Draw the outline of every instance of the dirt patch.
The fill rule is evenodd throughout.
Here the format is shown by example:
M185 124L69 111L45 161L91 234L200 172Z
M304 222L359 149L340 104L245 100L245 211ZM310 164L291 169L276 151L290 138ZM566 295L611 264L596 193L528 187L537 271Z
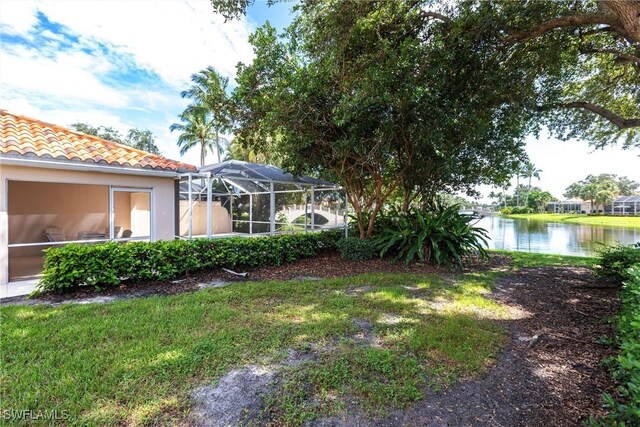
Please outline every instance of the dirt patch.
M273 387L277 371L275 367L251 365L242 369L232 371L220 379L215 386L201 386L193 392L192 397L194 404L191 415L192 424L200 426L226 426L239 425L244 422L258 417L263 405L262 396Z

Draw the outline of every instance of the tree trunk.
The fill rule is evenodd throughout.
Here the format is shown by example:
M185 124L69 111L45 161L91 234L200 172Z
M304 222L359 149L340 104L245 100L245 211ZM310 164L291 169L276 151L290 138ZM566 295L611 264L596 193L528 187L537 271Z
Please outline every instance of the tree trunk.
M204 139L201 139L200 141L201 145L200 160L201 167L205 165L206 149L206 144Z
M376 217L379 212L381 207L377 203L376 206L370 216L366 233L366 237L368 238L372 236L373 234L375 222Z
M222 162L221 161L221 156L219 142L219 132L216 128L216 144L215 146L217 154L218 163Z
M598 3L601 9L611 12L615 15L626 33L626 36L635 42L640 42L640 2L636 1L622 0L600 0Z
M531 183L532 177L530 174L528 182L528 188L525 199L525 207L528 207L528 199L531 188Z
M363 222L361 206L358 203L357 207L354 207L354 208L356 212L356 217L359 234L359 239L363 239L367 236L366 235Z
M519 187L519 176L517 176L516 187L515 191L516 197L516 206L518 207L520 206L519 193L518 189Z

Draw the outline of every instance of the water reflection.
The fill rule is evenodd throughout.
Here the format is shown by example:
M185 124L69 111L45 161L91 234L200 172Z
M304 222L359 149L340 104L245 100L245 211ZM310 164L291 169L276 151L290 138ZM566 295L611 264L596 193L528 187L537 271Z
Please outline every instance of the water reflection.
M617 227L594 226L588 225L559 223L533 220L504 218L499 216L487 216L479 221L477 225L486 229L491 239L488 246L492 249L500 249L553 254L589 256L594 254L603 244L609 245L618 243L631 244L640 241L640 229Z

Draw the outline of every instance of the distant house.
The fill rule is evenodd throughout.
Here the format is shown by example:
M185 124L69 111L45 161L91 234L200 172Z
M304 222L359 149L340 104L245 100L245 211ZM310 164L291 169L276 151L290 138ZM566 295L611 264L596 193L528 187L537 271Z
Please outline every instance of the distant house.
M621 196L614 200L610 205L601 206L603 205L591 207L591 202L578 199L573 199L562 201L549 203L546 208L547 212L554 213L597 213L613 215L640 215L640 195L631 195L629 196Z
M563 201L551 202L546 206L547 212L554 213L587 213L591 212L591 202L580 199L568 199Z
M181 174L196 171L194 166L155 155L126 146L26 117L0 110L0 284L39 274L42 267L42 249L74 242L99 242L109 240L174 239L176 224L177 177Z
M616 199L612 204L610 208L610 212L615 215L640 215L640 195L631 195L629 196L622 196Z

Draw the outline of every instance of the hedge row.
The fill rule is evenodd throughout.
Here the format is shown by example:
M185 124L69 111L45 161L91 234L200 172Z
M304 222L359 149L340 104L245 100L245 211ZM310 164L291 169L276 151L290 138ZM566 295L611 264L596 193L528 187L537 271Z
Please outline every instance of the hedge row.
M603 425L630 426L640 426L640 264L627 270L626 277L620 296L622 304L622 309L617 319L618 341L620 352L614 361L613 377L619 382L617 399L608 394L604 394L605 404L611 412L597 423Z
M640 243L628 246L620 245L608 247L599 252L599 264L597 273L600 278L623 284L620 296L622 308L616 320L617 328L616 343L619 347L619 354L614 358L606 360L612 364L612 374L619 384L615 397L609 394L604 394L605 405L609 412L606 416L596 419L592 419L590 424L602 426L625 426L640 425Z
M220 268L255 267L281 264L311 257L326 249L334 249L342 234L339 230L316 233L269 236L250 238L207 239L117 243L111 242L100 244L73 244L46 249L43 276L38 288L43 291L60 291L86 286L91 286L99 288L118 285L124 280L131 282L137 282L145 280L169 280L186 274L208 269Z

